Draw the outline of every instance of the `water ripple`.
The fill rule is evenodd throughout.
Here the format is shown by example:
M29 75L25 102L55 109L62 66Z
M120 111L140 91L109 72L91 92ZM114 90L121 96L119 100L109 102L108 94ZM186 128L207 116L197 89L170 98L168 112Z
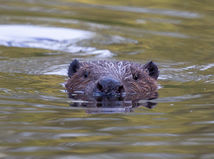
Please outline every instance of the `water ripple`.
M79 43L84 40L92 39L95 35L95 33L93 32L76 29L67 28L51 27L47 27L28 25L0 25L0 35L1 33L0 41L0 45L11 47L34 48L39 48L53 50L69 52L74 53L81 53L85 55L95 55L99 57L109 57L113 56L113 52L112 54L109 50L97 50L96 48L92 47L88 47L80 46Z
M197 13L186 11L170 10L166 9L148 8L138 7L122 6L118 6L102 5L94 5L94 7L98 7L106 9L114 10L119 11L129 12L142 13L156 14L172 16L178 17L189 18L197 18L201 17L201 15Z
M115 158L120 159L138 158L155 159L172 159L189 158L195 158L196 156L192 154L185 154L167 153L134 153L129 152L125 153L112 153L104 154L88 155L87 153L87 156L79 155L73 155L62 157L60 158L63 159L82 159L87 157L87 159L101 159L99 158L106 159L111 159ZM55 158L57 158L56 156Z

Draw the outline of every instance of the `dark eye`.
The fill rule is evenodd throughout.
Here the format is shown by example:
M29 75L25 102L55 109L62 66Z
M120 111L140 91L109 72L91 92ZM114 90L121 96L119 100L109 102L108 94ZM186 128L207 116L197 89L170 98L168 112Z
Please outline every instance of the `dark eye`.
M134 75L133 73L133 78L134 80L138 80L139 78L139 74L135 73Z
M90 72L86 71L85 70L83 74L84 78L87 78L89 76Z

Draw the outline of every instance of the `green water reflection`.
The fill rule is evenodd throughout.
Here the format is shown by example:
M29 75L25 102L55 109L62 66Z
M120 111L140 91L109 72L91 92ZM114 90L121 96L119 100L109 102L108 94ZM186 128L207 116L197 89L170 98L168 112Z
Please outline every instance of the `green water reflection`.
M135 0L120 0L114 1L92 0L1 0L0 7L0 25L6 24L11 25L27 25L77 29L94 33L93 37L75 42L71 41L67 46L62 45L67 40L61 41L46 39L51 48L39 47L45 41L36 41L24 40L20 43L16 37L10 41L0 33L0 144L0 158L108 158L147 158L151 159L168 158L189 158L209 159L214 158L213 148L214 122L213 113L214 85L214 56L213 52L214 48L214 23L213 19L214 1L210 0L201 1L193 0L186 1L182 0L153 0L149 1ZM109 114L101 113L91 109L75 108L69 106L73 101L68 98L64 89L67 67L73 58L93 59L128 60L144 63L149 60L153 60L158 64L160 71L159 86L159 98L155 101L158 103L152 110L145 107L139 107L130 112L121 112ZM67 50L63 47L75 47L78 51ZM103 57L103 52L109 55Z

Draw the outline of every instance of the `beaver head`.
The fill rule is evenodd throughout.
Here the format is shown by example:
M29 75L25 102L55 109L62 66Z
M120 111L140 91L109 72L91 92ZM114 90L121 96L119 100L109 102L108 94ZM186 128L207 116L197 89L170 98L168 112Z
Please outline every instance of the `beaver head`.
M103 60L99 61L91 61L85 62L87 61L79 62L78 60L74 60L70 65L68 71L68 76L69 78L65 86L68 92L69 96L73 98L78 98L81 94L90 97L101 98L105 97L106 98L117 98L134 99L132 98L139 99L152 99L157 98L157 83L156 83L159 73L157 65L151 61L144 65L136 63L125 61L107 61Z

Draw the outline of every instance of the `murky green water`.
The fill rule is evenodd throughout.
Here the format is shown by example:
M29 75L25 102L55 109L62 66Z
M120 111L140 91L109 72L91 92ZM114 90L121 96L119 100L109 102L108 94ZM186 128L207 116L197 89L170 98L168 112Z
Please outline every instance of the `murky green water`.
M214 1L210 0L203 1L193 0L176 0L172 1L162 0L143 1L139 0L119 0L115 1L93 0L0 0L0 158L61 158L65 159L100 158L108 159L119 158L177 159L181 158L190 159L210 159L214 158L214 47L214 6ZM149 60L155 61L160 69L159 85L160 84L158 103L154 108L150 109L143 106L135 109L131 112L118 111L117 113L105 113L101 111L81 108L73 108L69 106L72 100L68 98L64 89L67 67L73 58L93 59L128 60L144 63Z

